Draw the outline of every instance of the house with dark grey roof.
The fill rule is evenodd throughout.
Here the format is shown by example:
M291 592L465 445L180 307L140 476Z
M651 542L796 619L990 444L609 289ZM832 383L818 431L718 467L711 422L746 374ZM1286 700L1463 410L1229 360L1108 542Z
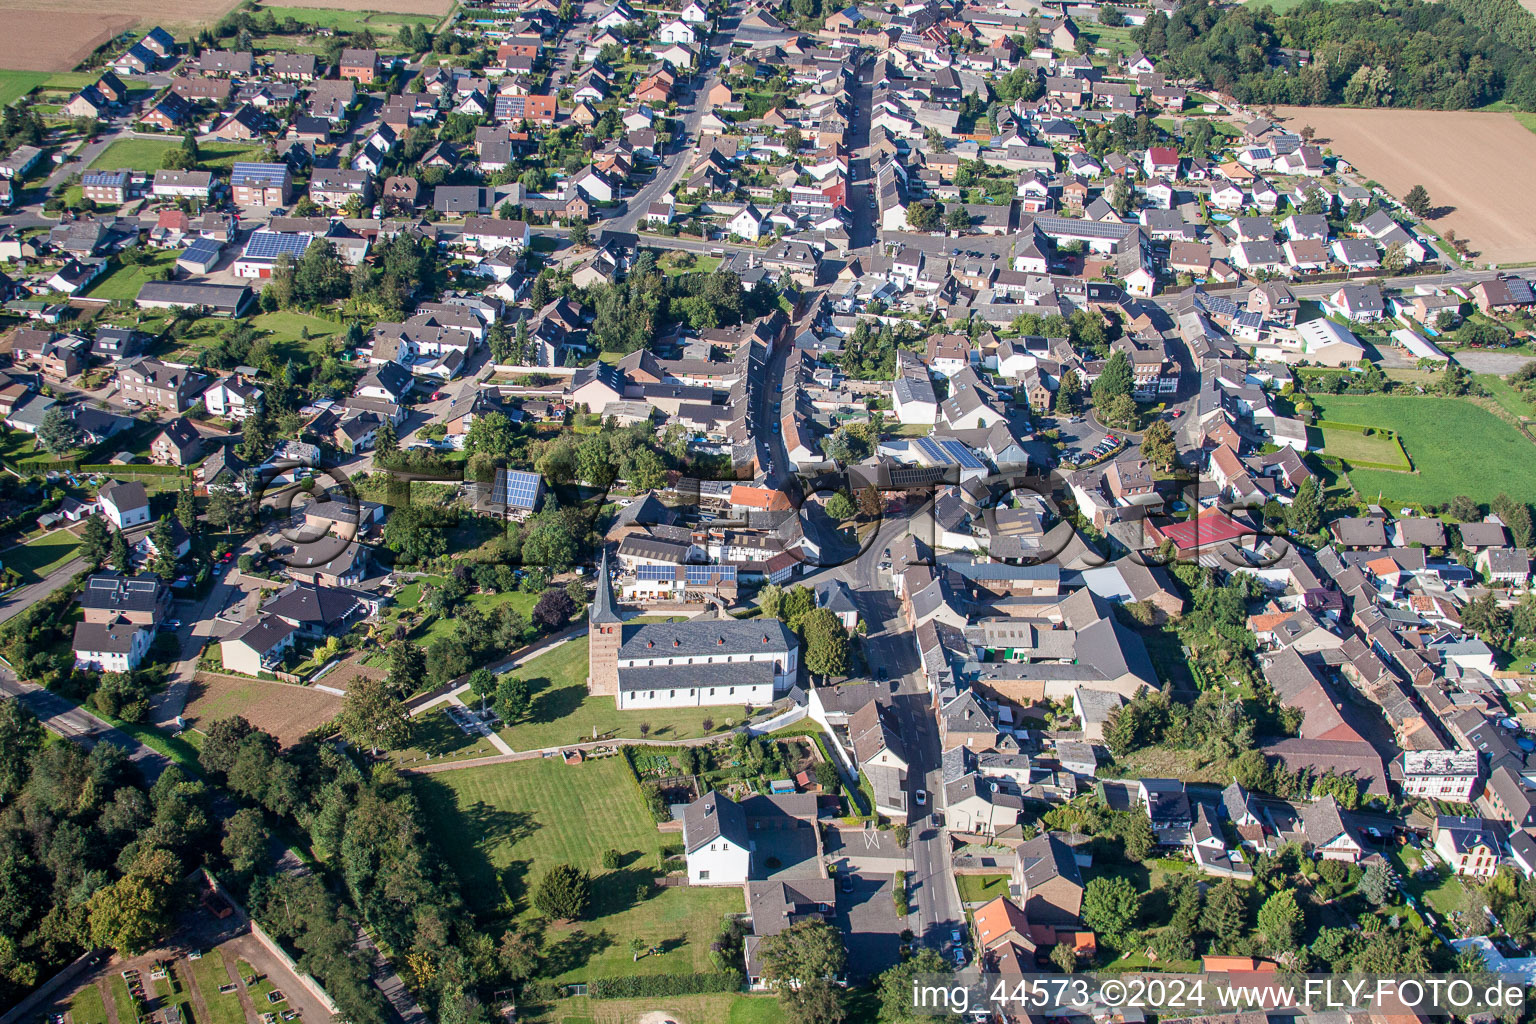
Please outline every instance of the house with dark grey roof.
M1018 846L1012 882L1020 890L1019 905L1023 908L1030 923L1065 928L1078 927L1084 886L1084 882L1072 848L1048 831Z
M76 668L118 673L132 671L139 666L153 639L153 630L130 622L122 618L115 618L105 622L83 621L75 624L72 645Z
M282 619L304 636L317 638L342 632L358 620L377 613L380 603L378 595L346 588L326 586L313 583L294 582L263 603L262 611Z
M158 578L148 573L129 577L114 573L92 575L88 578L80 599L85 621L104 624L120 619L136 625L154 626L168 616L171 603L170 589Z

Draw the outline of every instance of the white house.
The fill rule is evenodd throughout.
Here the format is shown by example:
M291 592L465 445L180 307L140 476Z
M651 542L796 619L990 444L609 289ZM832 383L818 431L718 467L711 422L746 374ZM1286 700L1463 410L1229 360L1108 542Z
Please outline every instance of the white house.
M748 881L751 861L750 839L745 815L740 805L717 791L712 791L685 808L683 818L684 850L689 881L692 885L740 885Z
M240 421L253 414L261 404L263 392L255 383L237 375L232 377L220 379L202 395L206 411L215 416Z
M99 497L103 513L120 530L147 523L150 519L150 509L146 491L142 483L132 482L122 483L110 482L99 489Z
M75 625L72 648L77 668L108 672L127 672L136 669L149 648L153 638L153 631L119 617L110 622L80 622Z
M678 43L691 46L697 42L697 35L693 24L679 18L661 26L658 31L658 38L664 43Z
M753 204L748 203L746 207L733 217L727 224L729 232L754 243L759 240L765 219L761 212Z
M1400 757L1403 790L1406 795L1469 804L1479 790L1480 756L1475 750L1412 750L1403 752Z
M692 0L680 13L679 17L684 21L693 24L707 24L710 20L708 8L697 0Z

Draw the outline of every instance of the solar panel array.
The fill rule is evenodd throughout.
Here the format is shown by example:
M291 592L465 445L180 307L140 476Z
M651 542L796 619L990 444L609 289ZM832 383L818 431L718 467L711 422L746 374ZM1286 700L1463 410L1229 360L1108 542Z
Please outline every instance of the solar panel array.
M636 577L642 581L670 581L675 579L675 566L669 565L659 565L643 564L636 567Z
M217 258L221 250L220 244L213 239L199 238L187 247L181 258L199 261L205 261Z
M947 440L940 443L946 453L963 468L972 469L986 469L985 465L980 461L964 443L956 440Z
M708 585L717 582L737 582L737 566L706 564L708 565L684 565L684 581L686 585ZM676 565L641 565L636 567L636 578L642 581L674 581L676 577Z
M914 442L921 453L931 462L938 465L954 464L955 459L944 450L937 441L930 437L919 437Z
M535 507L541 484L541 478L537 473L522 471L498 471L496 486L495 502L518 508L531 509Z
M279 255L285 253L295 258L301 257L313 239L313 235L259 230L252 234L244 252L244 258L253 259L274 259Z
M287 165L249 162L235 162L231 171L231 185L278 186L283 183Z

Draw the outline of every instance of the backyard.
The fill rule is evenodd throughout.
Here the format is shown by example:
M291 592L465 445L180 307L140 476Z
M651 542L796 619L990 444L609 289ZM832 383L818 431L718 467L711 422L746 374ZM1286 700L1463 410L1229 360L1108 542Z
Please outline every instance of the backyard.
M174 250L151 253L143 264L130 264L115 260L111 271L95 282L87 293L90 298L130 301L134 300L145 283L164 279L166 271L174 267L178 254Z
M586 921L551 928L546 937L550 967L560 982L612 975L682 973L709 970L708 949L724 915L742 912L741 888L650 887L662 861L662 838L623 759L614 757L574 765L552 758L413 777L413 782L443 854L459 876L461 890L480 920L505 920L528 912L530 891L557 864L568 863L593 873L592 900ZM633 961L626 941L637 936L662 950ZM604 850L619 850L621 867L602 869Z
M588 646L585 637L579 637L513 670L510 674L528 681L532 699L531 711L525 719L502 729L499 736L516 750L541 748L611 735L622 738L643 738L641 724L649 725L649 738L669 741L706 735L704 722L709 721L716 732L744 720L745 709L738 705L639 711L619 711L613 697L596 697L587 694Z
M1399 503L1443 504L1462 494L1485 503L1503 491L1519 501L1536 502L1536 475L1530 472L1536 449L1516 428L1472 402L1454 398L1318 395L1313 398L1319 419L1394 430L1413 460L1415 473L1370 469L1353 470L1350 475L1355 488L1365 499Z

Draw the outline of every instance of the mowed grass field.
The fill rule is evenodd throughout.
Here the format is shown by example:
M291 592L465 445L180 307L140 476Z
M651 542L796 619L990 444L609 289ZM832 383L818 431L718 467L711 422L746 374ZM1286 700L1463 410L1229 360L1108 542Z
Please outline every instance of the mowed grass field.
M1351 470L1350 477L1363 498L1393 502L1445 503L1462 494L1484 503L1503 492L1526 503L1536 501L1536 447L1511 425L1470 401L1448 398L1380 396L1314 396L1318 418L1347 423L1386 428L1397 432L1415 468L1413 474L1371 469Z
M1323 440L1323 453L1350 462L1370 462L1399 467L1406 471L1412 467L1404 460L1403 453L1394 435L1379 431L1367 436L1363 432L1340 427L1324 427L1320 429Z
M65 530L56 530L48 535L0 553L0 563L21 573L23 583L37 582L77 556L80 545L79 536Z
M568 863L593 873L592 902L587 921L551 928L546 935L547 958L559 981L623 974L684 973L709 969L707 952L723 916L744 910L740 888L649 888L662 863L662 839L624 762L616 756L571 766L554 757L412 777L438 846L458 876L461 890L481 921L504 921L529 914L530 896L544 875L557 864ZM633 961L627 945L636 936L664 950ZM621 867L609 871L601 867L603 851L612 848L621 852Z
M106 170L129 169L149 173L160 169L166 153L183 145L179 138L157 139L132 138L117 140L109 145L90 165L91 169ZM235 143L204 143L199 146L199 170L229 170L235 161L253 159L261 152L262 147Z
M95 81L95 76L74 72L53 73L44 71L14 70L0 69L0 105L10 105L39 88L73 91Z
M720 731L745 719L745 706L732 705L645 711L619 711L613 697L589 696L586 685L589 662L587 638L578 637L508 673L528 681L532 697L532 710L523 720L502 729L499 735L516 750L536 749L593 739L594 729L599 737L610 734L623 738L642 738L641 724L649 725L649 738L667 741L707 735L703 723L709 719L713 731Z

